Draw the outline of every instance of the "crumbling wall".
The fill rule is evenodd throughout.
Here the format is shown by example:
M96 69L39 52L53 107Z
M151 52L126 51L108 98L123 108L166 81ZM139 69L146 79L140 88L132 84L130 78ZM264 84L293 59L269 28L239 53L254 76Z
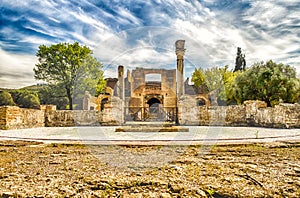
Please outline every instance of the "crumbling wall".
M201 114L198 108L197 107L197 100L193 97L186 95L179 97L178 106L178 121L180 125L199 125L200 123L200 114Z
M124 116L123 109L124 103L123 105L123 100L117 97L112 97L111 103L105 104L104 110L102 111L100 116L99 117L99 121L101 125L106 126L113 126L120 125L124 123Z
M179 110L179 124L182 125L224 126L248 126L263 127L286 128L300 128L300 104L280 104L275 106L274 108L268 107L266 103L262 101L245 101L243 105L221 106L212 106L208 107L204 106L196 106L195 101L191 98L187 97L183 97L181 101L179 101L178 112Z
M112 97L111 103L105 103L103 111L83 110L72 110L74 111L66 110L54 110L46 111L45 116L45 126L49 127L76 126L105 126L122 125L124 117L122 110L122 100L116 97Z
M258 109L256 114L254 117L254 125L257 126L267 127L284 128L300 128L300 104L283 104L285 103L277 105L273 108L262 108Z
M28 128L43 127L44 125L44 111L35 109L30 109L20 108L16 106L3 106L5 107L0 107L0 129L13 129Z
M196 100L188 96L187 97L183 96L178 102L178 120L180 125L194 125L217 126L251 126L264 127L287 128L300 128L300 104L281 104L277 105L273 108L267 107L265 103L261 101L246 101L243 105L227 106L213 106L209 107L205 106L197 106ZM25 109L14 106L8 106L0 107L0 129L14 129L40 127L81 126L105 126L120 125L124 123L123 105L122 100L116 97L113 97L111 102L106 104L103 111L75 110L76 111L64 110L57 110L51 106L40 109L42 110L30 109Z
M0 107L0 129L6 129L6 111L7 107L3 106L4 107Z

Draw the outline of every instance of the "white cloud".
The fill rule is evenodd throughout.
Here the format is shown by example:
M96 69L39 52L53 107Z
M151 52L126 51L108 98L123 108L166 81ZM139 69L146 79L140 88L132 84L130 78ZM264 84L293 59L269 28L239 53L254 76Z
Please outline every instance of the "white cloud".
M1 70L0 79L0 87L3 88L19 88L30 85L35 84L33 68L37 62L37 58L35 56L29 55L19 55L6 52L1 49L0 50L0 72Z
M132 23L136 25L141 25L140 19L139 19L136 17L126 9L124 8L119 7L117 12L119 12L117 13L121 16L117 18L119 18L119 20L121 20L123 22Z
M181 0L161 0L145 2L141 1L130 1L125 4L121 2L115 2L108 5L116 12L111 12L96 6L89 1L84 0L75 4L69 1L38 1L29 4L26 0L17 4L12 1L3 0L3 5L22 10L30 10L41 14L46 18L39 18L35 16L26 16L26 11L22 14L31 22L24 27L51 37L50 39L34 35L22 35L22 32L15 32L10 28L2 28L1 34L9 36L11 40L21 41L36 46L40 44L48 44L59 41L68 42L73 42L74 39L92 48L95 55L104 65L106 75L115 74L116 69L119 64L129 67L156 67L173 66L176 62L174 44L177 39L186 39L186 67L189 72L195 67L201 66L205 67L229 65L233 69L237 46L241 47L246 56L248 66L259 61L266 61L271 59L295 66L300 73L300 60L290 54L298 52L300 48L299 33L300 35L299 23L300 9L289 10L293 6L299 6L299 0L276 1L261 1L243 0L251 6L240 13L205 7L216 3L216 1L206 0L201 2L194 0L189 1ZM34 56L26 56L16 55L1 50L1 60L7 60L1 63L1 71L8 63L13 69L17 65L24 65L24 72L32 70L34 61L29 61L30 57L34 58ZM143 15L140 19L138 14L129 10L139 3L144 3L142 8ZM116 34L120 27L126 30ZM152 25L156 26L143 27L142 24ZM17 72L9 67L10 73ZM22 58L26 62L15 61ZM14 45L12 42L4 46ZM49 23L43 20L49 18Z

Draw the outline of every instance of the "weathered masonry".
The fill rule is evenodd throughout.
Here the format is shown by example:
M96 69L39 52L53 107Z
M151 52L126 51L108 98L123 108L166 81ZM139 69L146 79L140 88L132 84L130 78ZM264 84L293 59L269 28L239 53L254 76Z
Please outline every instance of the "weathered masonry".
M223 106L211 106L205 89L197 89L191 85L184 81L184 56L185 50L184 48L185 40L180 40L175 43L177 60L177 65L172 69L153 69L137 68L131 71L128 70L125 76L125 66L118 66L118 74L117 78L107 78L106 93L94 98L86 91L83 103L83 110L56 110L56 107L50 105L42 106L40 110L32 109L25 109L17 107L8 106L0 107L0 129L13 129L37 127L83 126L107 126L128 124L131 121L152 121L167 122L172 124L183 125L230 126L252 126L286 128L300 128L300 104L279 104L273 108L267 107L266 103L259 101L245 101L243 105Z
M86 93L83 105L85 110L91 110L93 109L102 111L106 108L111 108L111 102L117 98L121 99L122 108L123 122L132 121L166 121L178 123L179 115L178 109L179 101L185 96L189 96L197 100L197 105L202 105L209 106L208 94L200 90L196 91L193 86L184 81L184 66L185 40L178 40L175 44L175 51L177 58L177 65L176 69L147 69L138 67L132 71L128 70L125 78L125 66L118 66L118 78L108 78L107 81L106 93L97 97L93 97L88 93Z
M204 106L196 106L196 100L190 100L186 106L179 105L179 111L181 115L179 121L180 125L193 125L216 126L252 126L263 127L286 128L300 128L300 104L279 104L272 108L267 106L263 101L245 101L244 105L222 106L212 106L208 107ZM103 111L87 110L76 110L72 111L68 110L57 110L52 106L46 106L39 110L33 109L27 109L11 106L0 107L0 129L14 129L38 127L51 127L74 126L104 126L121 125L123 120L121 113L122 111L120 101L115 101L114 108L107 108Z

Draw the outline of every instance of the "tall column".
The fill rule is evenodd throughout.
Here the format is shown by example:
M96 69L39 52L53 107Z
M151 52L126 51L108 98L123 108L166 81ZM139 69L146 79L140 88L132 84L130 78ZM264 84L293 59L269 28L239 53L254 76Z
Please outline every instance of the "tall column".
M184 56L185 50L184 48L185 40L177 40L175 44L176 49L177 63L177 96L178 98L184 95Z
M125 92L124 88L125 90L124 84L125 86L124 79L124 66L120 66L122 65L118 66L118 86L119 84L118 89L118 95L120 98L120 99L124 100L125 98Z
M118 92L117 94L118 96L121 100L121 104L119 104L121 109L121 115L119 115L120 117L120 121L121 123L119 124L123 124L125 121L125 110L124 106L125 102L125 88L124 71L124 66L120 65L118 67L118 86L117 90Z

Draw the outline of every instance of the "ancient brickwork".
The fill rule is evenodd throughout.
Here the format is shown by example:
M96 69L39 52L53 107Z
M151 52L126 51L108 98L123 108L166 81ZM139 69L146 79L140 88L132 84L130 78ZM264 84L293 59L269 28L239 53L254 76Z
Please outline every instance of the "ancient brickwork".
M117 99L113 98L112 101L113 106L109 107L110 104L106 104L107 106L104 111L84 110L76 110L72 111L68 110L57 110L51 106L47 107L43 107L39 110L35 109L29 109L21 108L14 106L10 106L0 107L0 129L20 129L24 128L47 127L58 127L81 126L106 126L119 125L123 123L123 115L121 109L121 102Z
M122 100L120 98L116 97L112 97L111 103L107 104L106 105L104 109L99 116L99 123L103 126L112 126L119 125L123 124L124 120Z
M45 118L43 110L29 109L25 109L14 106L6 106L4 107L0 107L0 128L3 129L15 129L26 128L43 127L44 125L44 118Z
M99 125L99 111L94 111L76 110L72 111L66 110L62 110L58 111L47 111L45 114L45 126L50 127L59 127L74 126L78 125L83 126L95 126Z
M253 125L256 126L270 127L283 128L300 128L300 104L281 104L277 105L273 108L262 108L258 109L256 114L251 121L252 121Z
M287 128L300 128L300 104L280 104L275 106L274 108L266 107L265 103L260 101L246 101L243 105L227 106L197 106L197 101L195 98L184 96L181 101L179 101L178 111L179 125L227 126L251 126L264 127ZM104 126L121 125L124 121L124 117L122 109L122 100L117 97L113 97L111 103L105 104L105 107L103 111L83 110L77 110L73 111L65 110L55 110L55 108L43 108L45 110L27 109L11 106L0 107L0 129L14 129L40 127L46 126L47 127L84 126Z
M120 101L113 97L111 103L105 104L105 107L103 111L85 110L76 110L72 111L68 110L60 110L46 111L45 116L45 127L56 127L79 126L108 126L121 125L123 122L123 116Z
M6 119L7 121L6 116L7 107L3 106L4 107L0 107L0 129L6 129L6 121L7 123Z
M265 102L259 101L246 101L243 105L225 106L213 106L209 107L205 106L195 106L196 101L190 97L186 97L179 101L178 109L179 113L179 124L184 125L225 126L252 126L263 127L286 128L300 128L300 104L281 104L277 105L273 108L267 106Z

